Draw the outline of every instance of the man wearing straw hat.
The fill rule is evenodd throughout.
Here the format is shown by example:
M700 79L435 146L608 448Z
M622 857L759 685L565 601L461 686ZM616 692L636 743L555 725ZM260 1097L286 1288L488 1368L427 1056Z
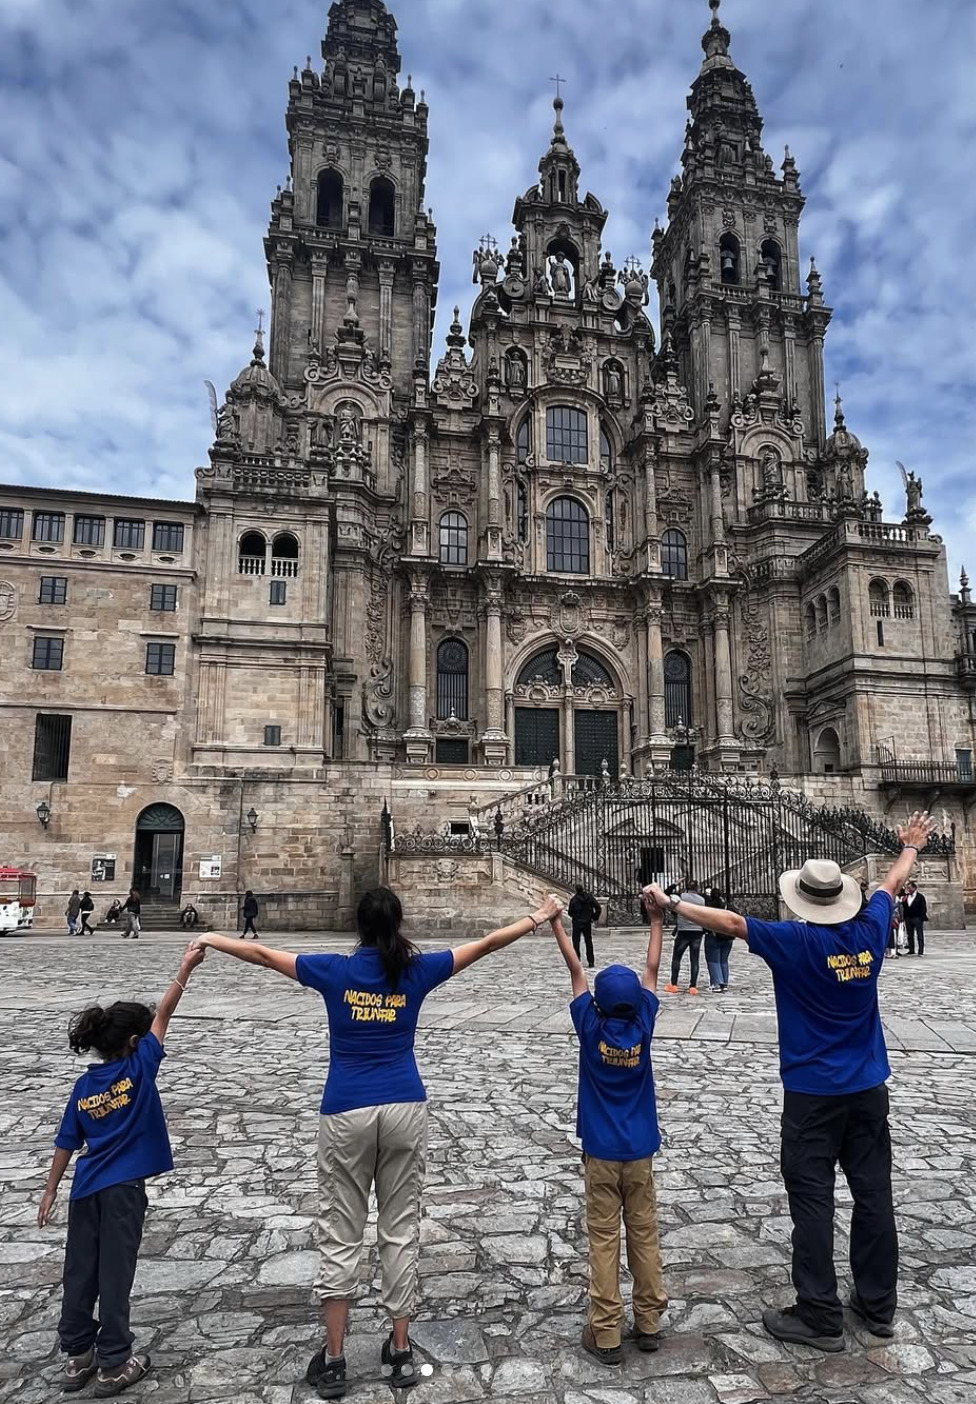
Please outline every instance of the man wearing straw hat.
M877 982L884 962L895 893L905 884L935 825L928 815L916 813L897 833L903 848L881 885L864 907L858 882L830 861L809 860L798 870L783 873L779 885L784 903L801 921L765 922L716 908L693 908L695 917L705 929L743 939L772 971L778 1019L781 1074L784 1086L781 1165L793 1226L792 1278L797 1302L784 1310L767 1309L763 1314L765 1330L778 1339L833 1352L845 1349L842 1306L838 1295L833 1253L835 1167L839 1161L854 1199L849 1258L854 1284L849 1306L873 1335L891 1338L897 1298L898 1245L891 1186L892 1165L886 1081L890 1074L878 1005ZM683 903L652 884L643 892L660 906L680 913Z

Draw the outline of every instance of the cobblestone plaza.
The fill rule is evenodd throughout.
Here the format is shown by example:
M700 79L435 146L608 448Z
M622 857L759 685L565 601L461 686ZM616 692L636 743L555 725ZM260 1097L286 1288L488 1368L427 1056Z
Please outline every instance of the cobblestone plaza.
M425 1004L417 1056L431 1098L431 1137L423 1232L422 1307L411 1334L432 1369L414 1395L418 1404L500 1399L539 1404L742 1404L769 1398L872 1404L968 1404L976 1395L976 1118L969 1079L976 1055L976 959L968 939L939 935L924 960L888 962L880 994L891 1053L895 1186L902 1245L901 1304L895 1340L882 1343L847 1321L848 1350L834 1357L772 1341L759 1325L761 1308L789 1301L787 1208L778 1170L779 1090L771 987L766 969L737 945L728 995L665 997L654 1049L664 1147L657 1162L664 1264L671 1303L664 1346L656 1356L627 1349L622 1368L603 1368L578 1349L587 1286L581 1173L575 1127L576 1052L567 1009L568 981L551 939L528 939L439 989ZM209 955L171 1025L160 1083L178 1168L150 1186L150 1211L132 1303L138 1348L151 1351L155 1371L133 1394L165 1404L224 1399L286 1404L314 1396L301 1377L320 1336L315 1296L316 1117L329 1049L321 1000L281 979ZM0 1363L0 1398L35 1404L57 1392L56 1333L67 1185L52 1227L38 1231L34 1221L59 1113L81 1063L67 1051L68 1015L93 998L159 998L178 963L180 942L164 935L122 945L116 937L83 942L37 936L3 943L5 1021L0 1161L0 1314L7 1346ZM383 1332L371 1253L347 1345L352 1399L368 1404L391 1398L378 1363ZM597 962L642 960L643 934L602 937ZM844 1284L849 1198L841 1187L837 1263ZM341 938L278 940L294 949L350 949Z

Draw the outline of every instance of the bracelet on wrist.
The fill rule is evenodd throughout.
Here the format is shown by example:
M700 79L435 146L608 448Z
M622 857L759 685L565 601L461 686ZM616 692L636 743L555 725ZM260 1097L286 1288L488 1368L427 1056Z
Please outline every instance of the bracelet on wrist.
M178 978L174 978L174 982L179 986L184 993L186 992L186 985L181 982Z
M536 920L534 916L530 915L526 918L531 922L533 934L537 929L539 924Z
M903 844L902 851L908 850L912 850L918 853L921 851L919 845L913 844Z

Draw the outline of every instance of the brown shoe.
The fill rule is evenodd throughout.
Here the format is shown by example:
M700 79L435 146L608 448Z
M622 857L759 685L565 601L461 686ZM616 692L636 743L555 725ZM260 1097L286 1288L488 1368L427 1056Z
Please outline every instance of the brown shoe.
M646 1353L656 1352L660 1349L662 1337L660 1331L652 1332L642 1332L635 1326L632 1332L632 1336L640 1351Z
M149 1355L133 1355L125 1362L115 1367L99 1368L94 1393L96 1397L109 1397L120 1393L144 1377L152 1367Z
M601 1347L596 1344L595 1336L591 1327L587 1324L583 1329L581 1341L582 1348L595 1359L601 1363L608 1366L620 1364L622 1360L622 1348L619 1344L614 1347Z
M81 1390L97 1371L94 1348L90 1348L86 1353L76 1356L68 1356L62 1372L62 1391L67 1392L75 1392Z

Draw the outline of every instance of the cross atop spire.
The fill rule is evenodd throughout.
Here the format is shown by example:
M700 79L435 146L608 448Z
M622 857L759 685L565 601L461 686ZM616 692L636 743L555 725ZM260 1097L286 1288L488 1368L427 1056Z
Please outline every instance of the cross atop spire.
M555 84L557 89L557 98L561 98L561 85L569 81L557 73L555 76L551 77L549 81Z

